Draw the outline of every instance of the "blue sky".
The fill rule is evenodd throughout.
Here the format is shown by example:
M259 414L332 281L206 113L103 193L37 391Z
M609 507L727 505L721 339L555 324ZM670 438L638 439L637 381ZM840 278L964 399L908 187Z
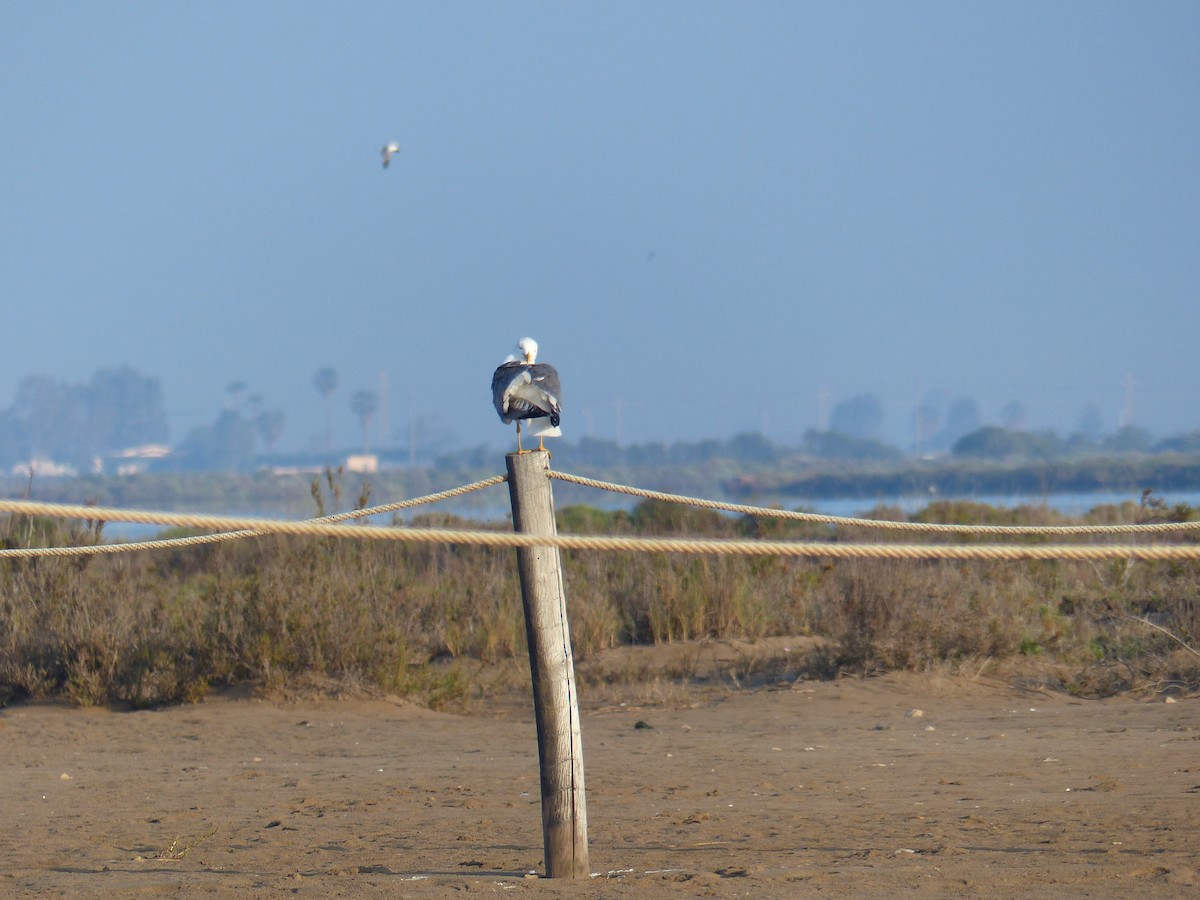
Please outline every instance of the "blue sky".
M489 403L490 373L523 334L533 335L563 376L566 436L615 437L618 398L625 442L725 437L747 429L792 442L817 423L820 390L831 405L865 391L880 396L891 440L910 442L912 409L921 397L974 396L988 422L1012 399L1027 407L1030 425L1070 432L1090 404L1114 430L1133 378L1133 422L1161 435L1200 428L1200 5L1191 2L527 3L0 3L0 289L8 337L0 362L0 407L29 373L83 382L99 367L126 363L163 380L174 440L215 417L235 379L289 417L281 446L308 450L323 443L325 417L312 375L324 365L338 370L337 427L342 443L356 442L351 392L380 389L387 404L380 428L404 436L411 408L429 442L511 444ZM403 148L386 172L378 148L393 139Z

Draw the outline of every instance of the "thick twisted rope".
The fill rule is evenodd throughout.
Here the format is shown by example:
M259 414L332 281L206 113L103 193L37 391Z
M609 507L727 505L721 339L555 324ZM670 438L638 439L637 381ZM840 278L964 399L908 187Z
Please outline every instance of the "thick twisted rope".
M1145 560L1200 560L1200 545L1000 545L870 544L567 535L542 535L450 529L351 526L314 520L286 521L255 518L110 509L91 506L0 500L0 512L95 520L136 522L201 528L214 531L246 530L259 534L270 533L362 539L510 547L552 547L575 550L839 558L987 560L1046 559L1090 560L1125 558Z
M368 517L379 514L401 510L448 499L507 482L509 476L501 474L468 484L423 496L326 516L312 520L319 521L337 522Z
M811 523L906 531L1012 535L1132 534L1200 530L1200 521L1113 525L1070 525L1044 526L926 523L846 517L736 504L638 488L556 471L547 471L547 477L592 488L655 500L749 515L793 520Z
M263 535L259 531L245 529L216 533L138 542L128 542L52 548L14 548L0 549L0 557L71 556L177 548L242 539ZM315 522L336 523L360 519L448 499L506 482L508 475L497 475L483 480L432 494L315 518L307 521ZM116 520L111 517L96 515L93 507L87 507L93 510L90 520Z

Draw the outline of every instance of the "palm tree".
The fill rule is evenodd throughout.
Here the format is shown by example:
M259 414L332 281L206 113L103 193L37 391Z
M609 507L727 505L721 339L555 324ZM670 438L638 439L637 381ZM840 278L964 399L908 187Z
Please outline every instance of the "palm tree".
M242 397L247 388L246 382L239 380L235 380L226 387L226 392L228 396L227 408L236 412L240 412Z
M338 385L338 375L332 367L323 367L315 373L313 383L315 388L325 401L326 407L326 448L327 456L332 456L332 408L330 400Z
M369 429L370 423L378 408L378 402L376 392L369 390L359 390L351 397L351 406L354 413L359 419L363 430L364 442L364 454L369 454Z
M282 434L286 420L285 414L276 410L261 410L254 417L252 421L258 432L268 453L272 451L275 443Z

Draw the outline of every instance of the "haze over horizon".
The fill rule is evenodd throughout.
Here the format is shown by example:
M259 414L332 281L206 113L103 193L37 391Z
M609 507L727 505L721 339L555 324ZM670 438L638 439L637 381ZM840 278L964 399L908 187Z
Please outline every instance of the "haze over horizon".
M162 380L174 443L216 418L234 381L288 417L278 448L308 451L325 442L325 407L312 378L324 366L339 373L335 427L339 445L359 439L350 395L363 388L380 393L377 445L405 443L410 412L425 437L453 446L511 444L489 401L490 374L521 336L531 334L563 376L565 438L621 436L625 443L721 438L748 431L793 444L841 400L872 393L884 403L884 439L909 447L916 406L971 396L992 425L1012 400L1025 407L1028 427L1073 432L1091 407L1107 432L1126 421L1162 436L1200 428L1200 297L1200 6L1189 2L1056 4L623 2L560 4L217 2L188 6L133 2L110 5L5 4L0 43L4 140L0 142L0 291L15 327L0 363L0 408L31 373L82 383L99 368L126 364ZM384 169L379 148L394 140L401 147Z

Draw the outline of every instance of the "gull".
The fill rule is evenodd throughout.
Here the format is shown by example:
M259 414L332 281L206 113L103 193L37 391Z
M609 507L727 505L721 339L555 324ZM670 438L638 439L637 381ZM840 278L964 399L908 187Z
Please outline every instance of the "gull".
M552 365L535 363L539 345L532 338L526 337L517 342L517 355L510 355L496 370L492 379L493 402L501 421L507 424L516 423L518 453L525 453L521 445L521 420L529 420L527 431L539 438L539 451L545 451L543 438L561 436L560 423L561 388L558 373Z
M392 156L399 152L400 148L398 144L394 142L389 142L381 148L382 164L385 169L389 166Z

